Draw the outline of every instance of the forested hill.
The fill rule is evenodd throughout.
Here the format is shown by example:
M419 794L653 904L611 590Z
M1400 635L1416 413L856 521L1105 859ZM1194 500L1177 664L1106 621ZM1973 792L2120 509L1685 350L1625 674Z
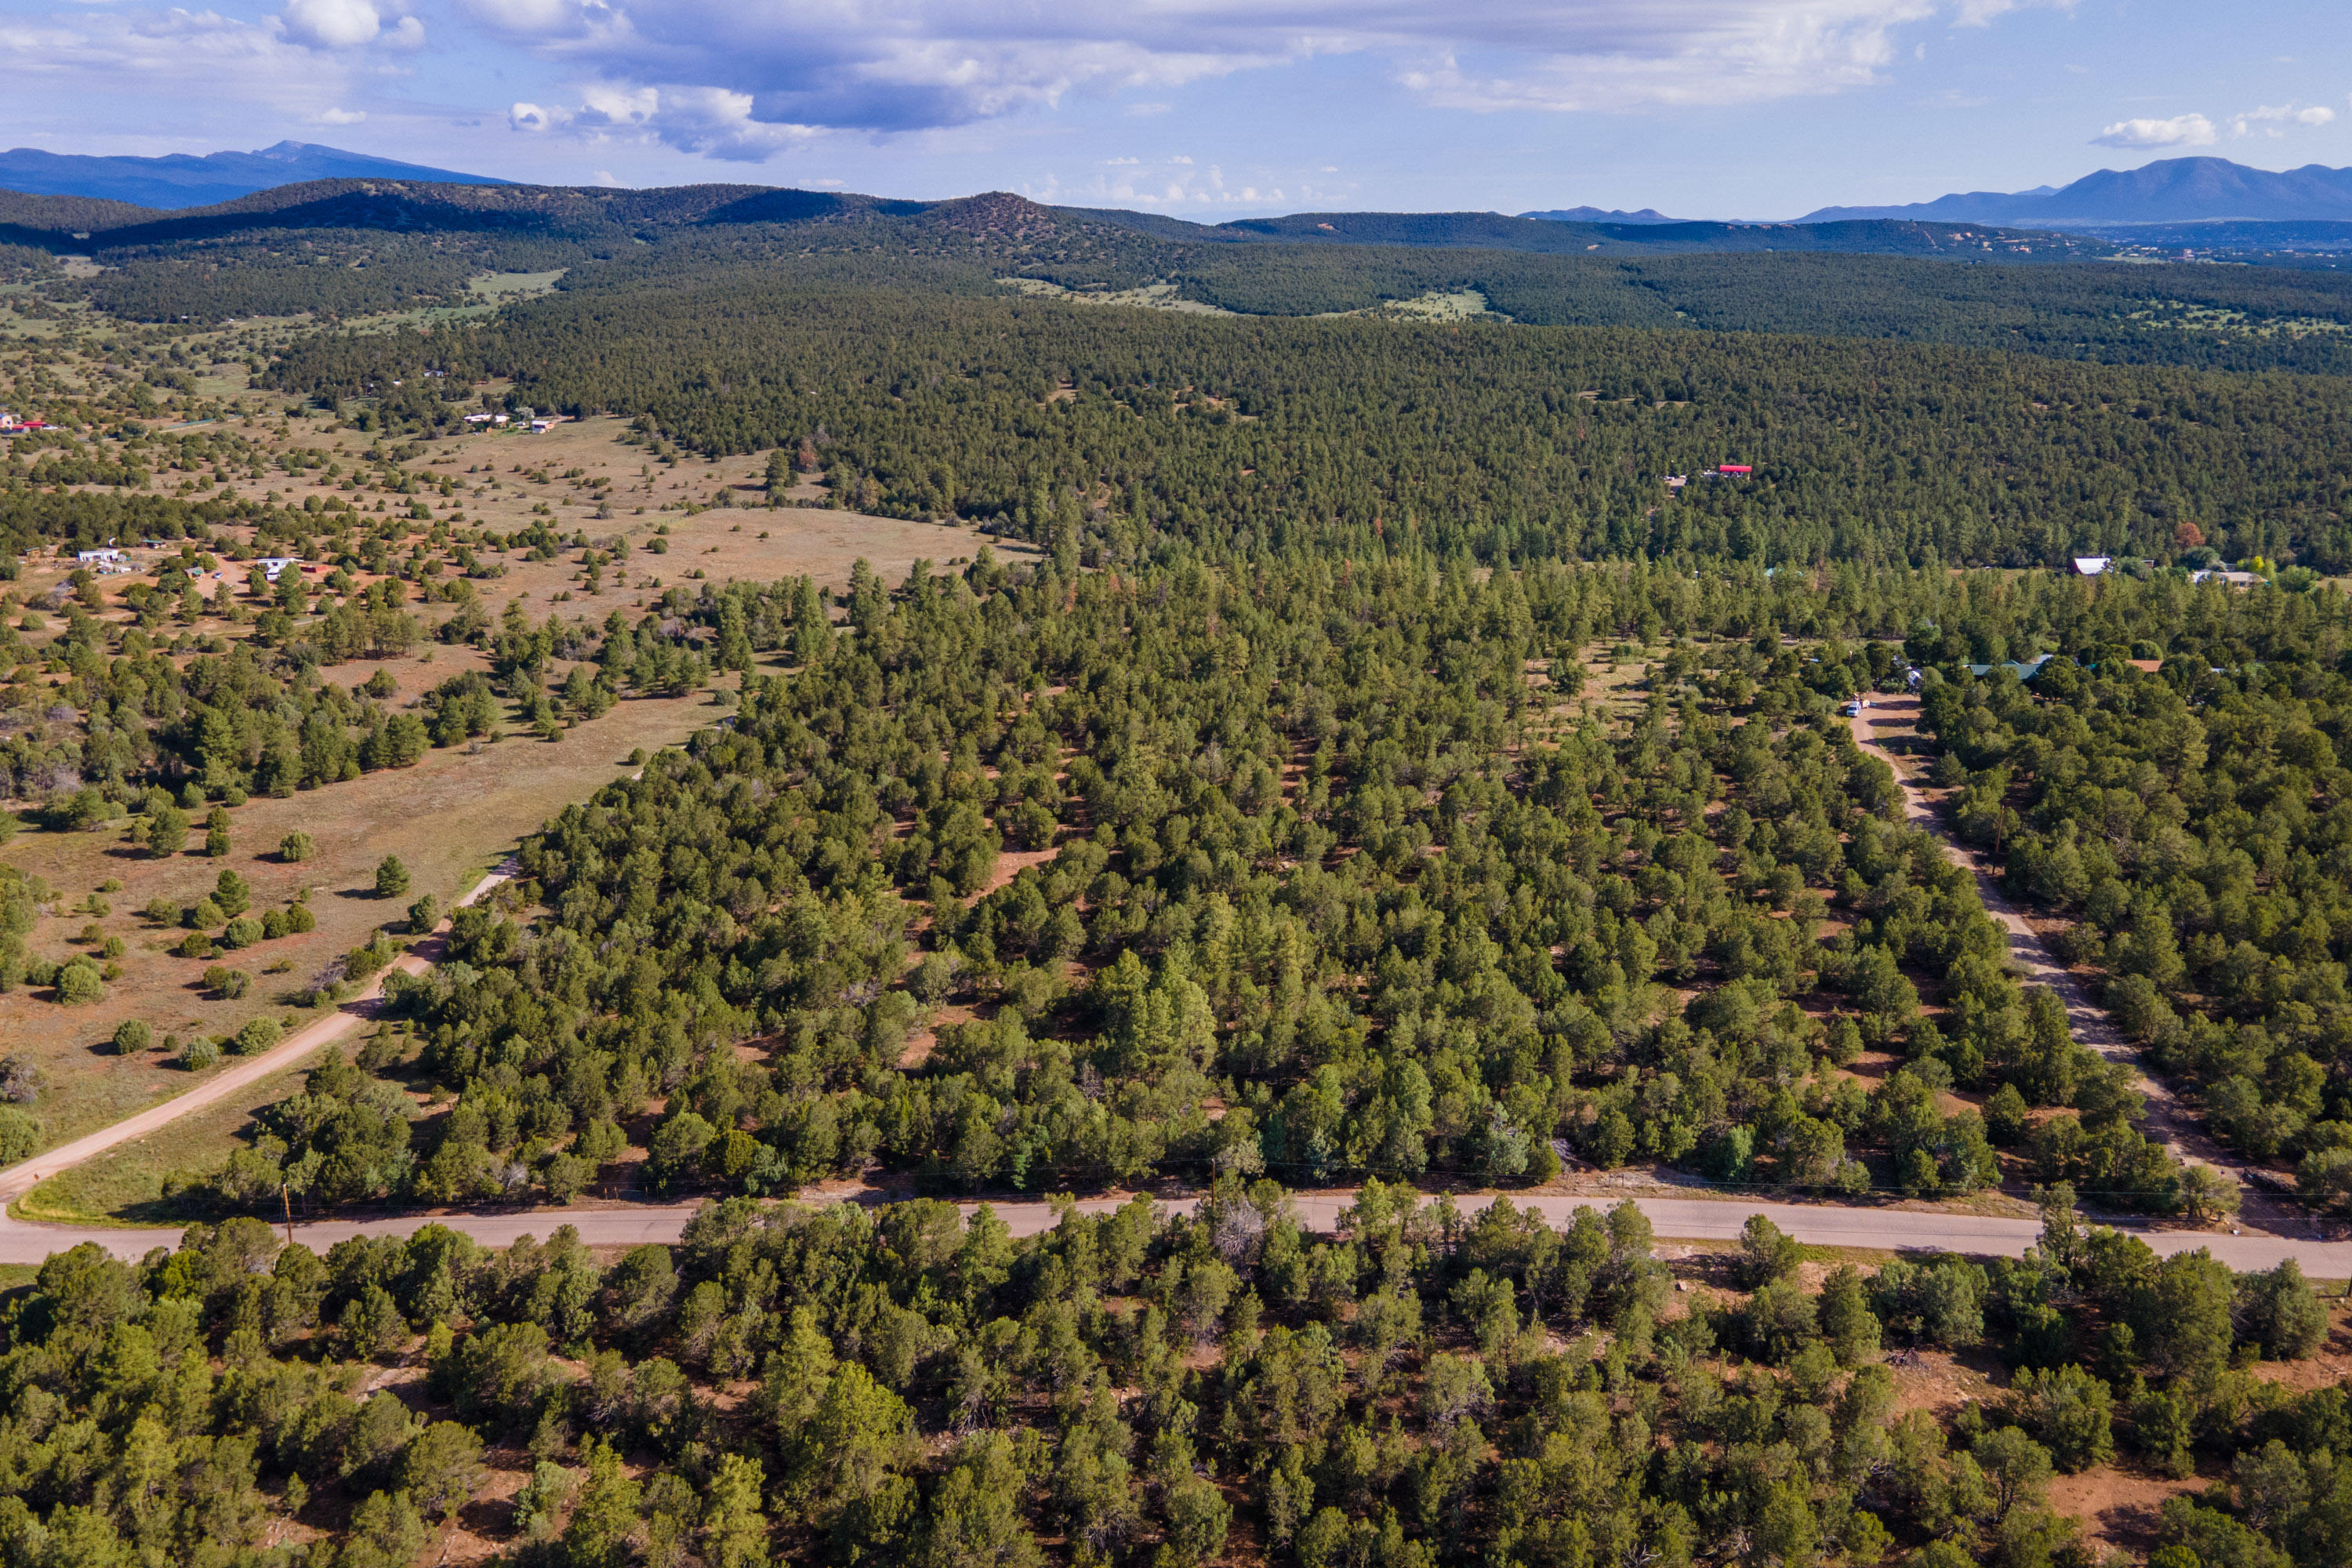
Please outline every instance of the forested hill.
M1135 228L1171 239L1222 243L1265 242L1459 247L1568 254L1599 251L1612 255L1786 251L1916 255L1978 259L1990 252L2004 260L2048 262L2101 258L2112 252L2110 244L2076 235L2014 228L1985 229L1906 221L1843 221L1810 225L1681 221L1663 223L1538 220L1491 213L1309 213L1202 226L1160 216L1104 209L1066 209L1072 216Z
M478 231L602 243L674 231L776 225L877 230L908 242L955 233L1086 240L1117 248L1122 236L1138 235L1181 246L1329 243L1463 247L1549 253L1819 250L2055 260L2104 257L2112 247L2083 237L2024 230L1968 230L1911 221L1846 221L1811 226L1713 223L1620 224L1534 220L1491 213L1401 214L1366 213L1307 214L1207 226L1125 210L1045 207L1003 192L929 203L750 185L707 184L641 190L442 184L404 180L345 178L290 184L210 206L164 213L110 203L104 213L61 214L38 198L0 190L0 221L17 243L94 243L102 249L159 245L270 229L383 228L409 232Z
M180 215L0 193L0 246L53 298L79 297L119 319L194 324L292 314L332 321L468 302L467 279L496 271L562 273L565 290L667 289L757 278L787 287L848 283L932 294L996 294L1009 279L1036 279L1097 300L1150 287L1160 299L1248 316L1298 316L1388 310L1437 297L1527 323L1790 332L1958 343L2074 359L2343 374L2352 372L2352 278L2326 271L2068 262L2041 237L1933 231L1919 225L1578 225L1480 215L1335 215L1208 226L1135 214L1046 207L1003 193L929 204L724 184L642 191L341 180L287 187ZM42 252L92 256L96 276L58 277Z
M1251 321L848 288L798 291L747 277L705 287L576 292L529 302L479 331L316 337L269 370L279 389L330 400L402 382L451 386L506 376L533 406L628 415L667 444L718 454L782 447L822 468L843 503L907 516L1000 517L1038 531L1033 489L1111 498L1118 512L1219 549L1296 545L1378 552L1384 539L1495 556L1656 554L2058 565L2070 552L2168 554L2186 521L2240 553L2287 554L2338 571L2352 563L2352 404L2333 377L2232 376L1859 341L1340 320ZM1721 462L1754 464L1752 478L1708 479Z

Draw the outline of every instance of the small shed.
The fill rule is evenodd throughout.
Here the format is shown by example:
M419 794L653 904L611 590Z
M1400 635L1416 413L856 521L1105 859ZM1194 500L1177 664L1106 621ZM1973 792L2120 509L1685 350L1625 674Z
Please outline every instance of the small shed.
M2107 571L2114 563L2113 558L2104 556L2073 557L2072 565L2074 574L2087 577L2100 575Z

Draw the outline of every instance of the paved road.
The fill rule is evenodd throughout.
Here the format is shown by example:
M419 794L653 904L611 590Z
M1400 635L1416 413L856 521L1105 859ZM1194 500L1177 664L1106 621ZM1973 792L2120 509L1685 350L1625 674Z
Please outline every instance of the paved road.
M438 956L448 924L445 920L434 936L397 960L356 996L331 1013L294 1032L274 1048L237 1063L190 1090L101 1130L0 1172L0 1211L47 1178L119 1145L152 1134L173 1121L234 1094L351 1032L377 1013L384 981L391 973L423 973ZM458 901L458 908L472 904L514 875L504 865L487 875Z
M2293 1205L2267 1196L2252 1182L2246 1163L2207 1135L2165 1082L2142 1069L2137 1049L2050 952L2025 915L2003 894L1990 868L1979 856L1952 838L1940 817L1877 736L1880 730L1912 730L1920 707L1916 696L1872 693L1850 723L1858 744L1891 765L1904 794L1907 818L1939 837L1950 859L1974 874L1986 911L2008 931L2012 963L2025 980L2050 989L2064 1005L2074 1037L2105 1058L2126 1066L2137 1076L2147 1110L2140 1130L2182 1161L2211 1167L2239 1185L2242 1225L2284 1235L2316 1236L2316 1223Z
M2035 1221L1907 1209L1643 1196L1634 1199L1663 1239L1735 1240L1749 1215L1760 1213L1802 1242L1864 1248L1948 1250L1979 1255L2018 1256L2039 1238ZM502 1247L525 1234L544 1239L560 1225L572 1225L590 1246L628 1246L677 1241L698 1204L670 1204L404 1216L377 1220L297 1223L294 1238L322 1253L339 1240L360 1235L405 1235L430 1222L448 1225L491 1247ZM2291 1256L2313 1279L2352 1279L2352 1242L2317 1242L2249 1232L2240 1235L2147 1229L2137 1231L2156 1251L2165 1255L2202 1247L2238 1270L2271 1268ZM152 1247L176 1246L179 1229L80 1229L32 1224L0 1218L0 1263L35 1263L79 1241L95 1241L122 1258L136 1259ZM1622 1194L1597 1193L1587 1194L1513 1194L1513 1201L1562 1226L1579 1206L1608 1207ZM1035 1234L1055 1224L1055 1211L1047 1202L1026 1200L992 1205L1016 1237ZM1304 1222L1328 1231L1352 1195L1343 1191L1298 1194L1295 1201ZM1081 1200L1082 1212L1107 1213L1125 1199ZM1456 1201L1472 1213L1493 1200L1472 1195ZM1191 1198L1164 1201L1171 1212L1189 1211ZM878 1194L866 1194L855 1201L878 1201ZM981 1205L959 1205L968 1215Z

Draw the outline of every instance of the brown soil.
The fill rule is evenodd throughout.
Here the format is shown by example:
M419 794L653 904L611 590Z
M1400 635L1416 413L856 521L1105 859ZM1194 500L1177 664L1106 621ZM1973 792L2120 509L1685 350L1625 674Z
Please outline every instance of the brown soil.
M2141 1555L2154 1549L2160 1508L2169 1498L2200 1492L2218 1477L2218 1471L2180 1479L2145 1469L2110 1465L2093 1468L2078 1474L2057 1476L2048 1489L2047 1499L2054 1512L2079 1520L2084 1539L2095 1545Z

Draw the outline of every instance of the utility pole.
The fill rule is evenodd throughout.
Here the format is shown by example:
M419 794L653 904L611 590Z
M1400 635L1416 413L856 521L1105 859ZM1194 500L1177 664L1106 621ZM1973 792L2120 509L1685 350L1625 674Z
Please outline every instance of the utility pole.
M290 1212L290 1197L288 1184L281 1182L281 1202L284 1208L287 1237L287 1244L290 1247L295 1244Z

